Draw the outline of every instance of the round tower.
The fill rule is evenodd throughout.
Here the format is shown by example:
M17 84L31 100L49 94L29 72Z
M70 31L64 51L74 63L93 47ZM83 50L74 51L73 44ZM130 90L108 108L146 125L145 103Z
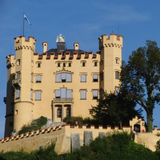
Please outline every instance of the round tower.
M100 56L100 88L108 93L113 92L111 93L115 92L115 93L119 91L120 81L119 81L121 69L122 54L123 40L123 36L118 35L114 34L110 34L110 37L107 36L109 35L103 35L100 37L99 38L99 48L101 53Z
M15 78L16 79L12 80L12 85L13 85L15 89L14 102L14 122L13 129L17 131L21 129L22 126L31 122L33 117L32 113L33 111L33 104L31 95L32 85L31 78L31 74L33 71L33 69L31 63L33 60L33 55L35 51L35 44L36 40L32 37L29 37L28 41L27 39L26 41L24 36L20 36L15 38L15 49L16 53L15 66Z

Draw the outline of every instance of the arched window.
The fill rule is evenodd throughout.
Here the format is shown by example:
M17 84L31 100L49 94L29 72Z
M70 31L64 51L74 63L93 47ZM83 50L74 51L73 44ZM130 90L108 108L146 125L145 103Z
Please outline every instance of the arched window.
M71 108L67 107L66 112L66 117L70 117L70 109Z
M68 73L58 73L60 74L56 74L56 82L72 82L72 74Z
M57 118L61 118L61 108L57 108Z

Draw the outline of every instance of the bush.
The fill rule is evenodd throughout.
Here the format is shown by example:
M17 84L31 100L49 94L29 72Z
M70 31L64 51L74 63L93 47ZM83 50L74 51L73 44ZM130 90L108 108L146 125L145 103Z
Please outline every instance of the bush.
M35 130L41 129L41 127L47 123L47 118L42 116L41 117L32 121L30 125L28 124L29 125L24 125L19 132L19 134L20 134L28 132L32 132L30 131Z
M76 123L76 121L78 125L82 125L83 123L83 118L81 117L65 117L63 121L66 122L66 123L72 125L70 126L74 126Z

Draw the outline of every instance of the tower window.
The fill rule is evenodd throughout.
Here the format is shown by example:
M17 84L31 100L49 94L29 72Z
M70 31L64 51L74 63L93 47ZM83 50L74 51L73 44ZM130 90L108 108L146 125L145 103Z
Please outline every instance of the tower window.
M41 66L41 64L39 62L37 66L39 69Z
M119 79L119 72L117 70L115 73L115 79Z
M18 59L17 62L17 66L21 65L20 64L20 59Z
M93 114L93 111L91 110L89 110L89 114Z
M68 67L71 67L71 63L68 63Z
M33 90L31 90L31 100L33 100Z
M67 64L63 63L63 67L67 66L65 65Z
M82 62L82 67L85 67L85 62Z
M115 61L116 59L116 64L119 64L120 59L117 57L116 57Z
M36 99L34 100L41 100L41 91L37 91L35 92L36 94Z
M36 78L36 83L41 83L41 75L37 75Z
M97 62L94 62L94 66L97 66Z
M17 73L17 79L20 79L20 73Z
M59 64L58 62L57 67L60 67L60 63Z
M19 99L20 97L20 90L18 88L16 91L16 99Z
M117 87L115 89L115 94L118 95L120 91L120 89L121 88Z
M31 74L31 82L33 82L33 74Z

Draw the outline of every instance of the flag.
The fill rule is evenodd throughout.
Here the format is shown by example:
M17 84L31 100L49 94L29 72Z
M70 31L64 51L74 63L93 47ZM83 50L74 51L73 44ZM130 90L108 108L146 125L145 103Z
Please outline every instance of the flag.
M30 26L31 24L29 20L24 13L24 20L26 20L27 21Z

